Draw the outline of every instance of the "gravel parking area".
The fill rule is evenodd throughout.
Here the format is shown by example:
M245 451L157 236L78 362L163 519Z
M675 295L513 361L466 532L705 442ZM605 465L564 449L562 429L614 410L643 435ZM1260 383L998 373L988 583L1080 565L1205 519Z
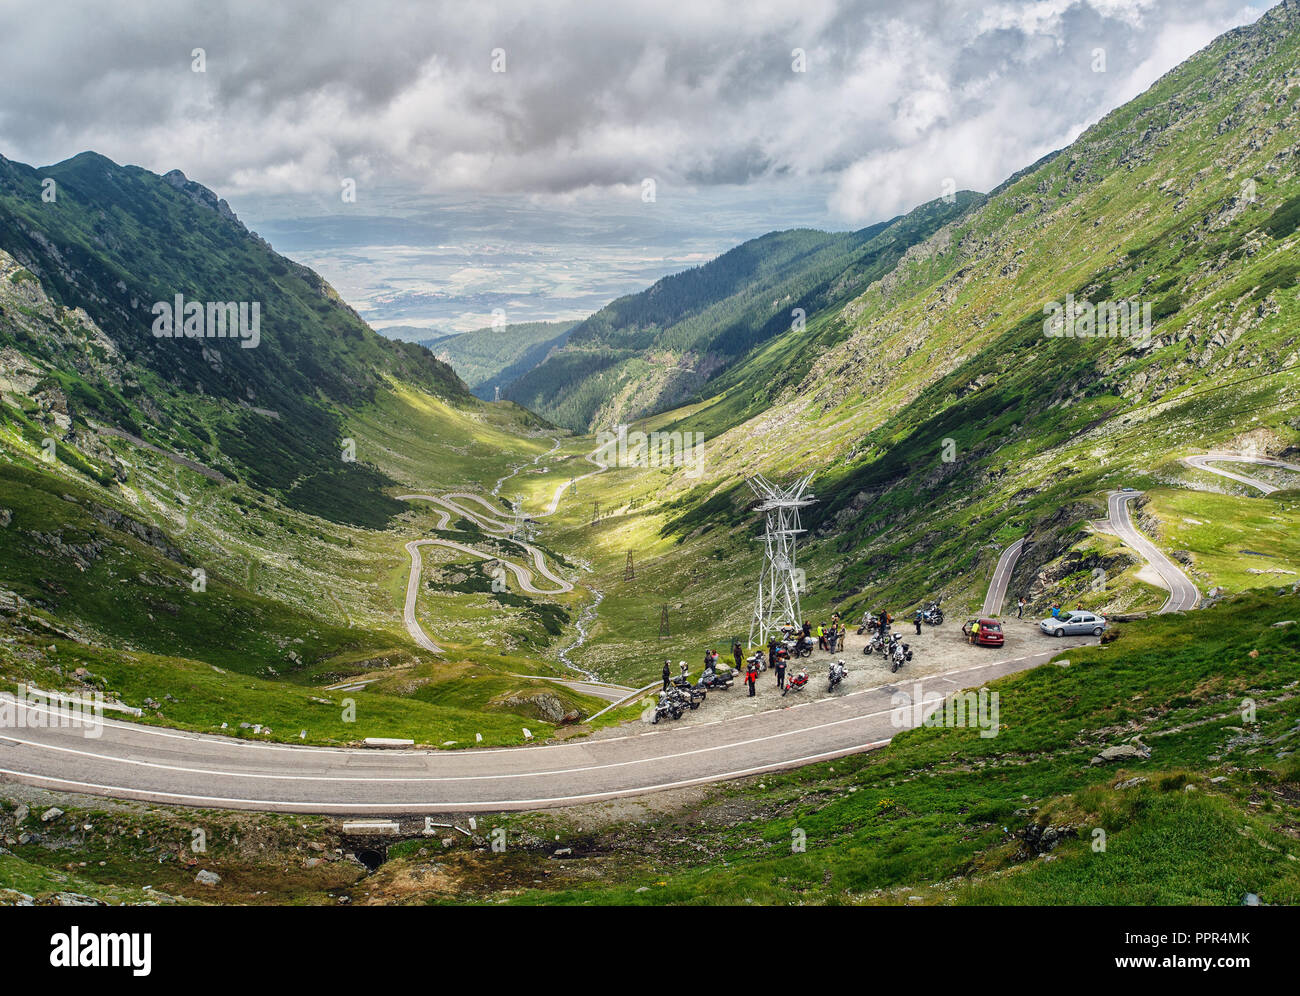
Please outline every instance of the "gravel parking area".
M982 663L1005 661L1047 651L1058 651L1098 642L1091 636L1053 638L1039 632L1036 620L1003 620L1005 643L1001 648L971 646L961 632L962 619L954 616L938 627L924 626L918 638L911 623L902 628L895 626L913 652L913 660L893 674L879 655L866 656L861 652L868 638L849 630L845 648L834 655L816 650L811 658L798 659L787 670L787 678L805 665L809 672L809 684L801 691L782 696L771 669L759 674L757 694L751 698L743 681L738 678L730 690L710 692L699 708L685 714L681 720L660 722L659 727L707 723L759 712L786 708L808 700L832 697L888 684L907 683L912 679L954 671ZM841 658L848 664L848 675L833 694L827 692L827 674L829 662ZM698 678L699 664L694 664L691 677Z

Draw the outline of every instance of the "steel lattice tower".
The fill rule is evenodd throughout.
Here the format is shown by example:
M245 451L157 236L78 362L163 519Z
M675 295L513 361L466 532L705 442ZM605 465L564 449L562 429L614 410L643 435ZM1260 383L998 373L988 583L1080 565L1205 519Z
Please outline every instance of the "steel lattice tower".
M758 592L750 627L749 642L750 646L765 644L770 636L779 635L779 626L785 621L797 626L801 623L800 593L804 587L802 572L796 567L796 537L804 531L800 524L800 510L816 501L815 497L805 492L812 478L810 474L783 488L773 484L760 475L748 479L748 483L759 499L756 510L765 515L765 560L759 579Z

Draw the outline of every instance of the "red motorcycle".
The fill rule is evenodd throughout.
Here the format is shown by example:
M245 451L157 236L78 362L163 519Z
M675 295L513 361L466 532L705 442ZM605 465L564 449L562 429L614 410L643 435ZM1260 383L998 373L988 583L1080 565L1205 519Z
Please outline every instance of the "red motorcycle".
M783 696L792 690L796 691L801 690L807 685L809 678L808 673L806 668L802 668L788 680L782 692Z

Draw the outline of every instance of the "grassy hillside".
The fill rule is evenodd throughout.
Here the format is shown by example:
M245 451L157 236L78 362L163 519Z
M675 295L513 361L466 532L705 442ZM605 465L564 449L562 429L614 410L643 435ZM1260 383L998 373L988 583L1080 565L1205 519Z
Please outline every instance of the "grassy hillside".
M405 380L450 401L473 402L452 370L416 344L394 342L372 332L317 274L281 256L243 226L212 192L174 172L163 177L89 153L39 170L0 158L0 247L31 275L56 306L83 311L102 333L117 369L112 377L86 377L76 358L51 346L63 333L44 316L25 323L4 322L2 344L45 358L55 370L75 418L92 417L219 466L225 473L283 497L292 506L339 521L379 523L396 510L379 495L387 481L363 463L341 461L342 409L372 403L388 376ZM177 294L193 302L258 302L262 341L253 349L225 339L154 337L154 302L172 302ZM54 190L54 201L42 199L46 188Z
M552 670L528 652L563 633L581 593L554 602L491 591L482 560L448 551L426 555L416 616L447 650L436 660L421 654L401 623L409 563L404 543L431 534L429 514L393 497L401 493L489 487L554 446L538 418L512 404L484 405L425 349L376 337L314 274L273 254L198 186L85 156L46 171L59 179L59 200L43 203L32 170L1 163L0 231L13 253L0 248L0 682L102 692L145 711L145 721L271 739L348 742L368 736L404 736L432 746L522 742L524 725L543 737L553 730L539 701L589 714L601 704L547 682L512 677ZM193 300L206 293L264 303L263 341L251 350L227 340L154 339L146 303L171 284ZM357 725L345 723L339 697L324 686L359 681ZM171 232L168 251L158 249L158 230Z
M482 902L551 905L835 904L1238 905L1249 892L1268 905L1299 902L1300 769L1294 749L1300 730L1300 624L1273 625L1300 616L1300 594L1245 596L1203 612L1124 624L1105 647L1071 650L1067 658L997 682L999 733L982 739L976 729L925 727L900 733L887 748L832 762L629 803L482 817L474 835L408 839L387 848L387 861L372 874L344 854L357 844L340 837L335 820L257 814L205 813L209 852L174 859L175 841L189 841L193 811L113 804L92 798L59 800L67 815L41 825L42 801L0 792L0 829L10 853L0 854L0 882L39 900L63 889L115 901L402 904ZM1135 747L1133 757L1094 765L1104 747ZM223 879L215 889L194 885L196 867L215 869ZM511 845L505 853L491 853L488 833L503 828Z
M588 858L566 871L558 884L528 889L529 861L516 868L521 903L588 904L883 903L1092 905L1239 904L1248 891L1275 905L1300 902L1300 869L1294 831L1300 816L1300 768L1293 750L1300 725L1300 624L1272 625L1300 614L1300 597L1247 596L1204 612L1123 625L1107 646L1070 651L1069 659L991 684L1000 697L998 735L984 740L976 729L921 728L901 733L887 749L714 789L685 812L670 812L647 825L627 822L583 841ZM1093 765L1104 746L1137 744L1147 757ZM567 819L545 821L544 833L581 836ZM799 830L807 851L794 851Z
M577 322L564 322L537 322L506 325L500 328L485 328L422 343L441 360L449 364L465 382L476 396L484 400L494 400L497 387L503 390L545 360L551 351L564 345Z
M746 243L701 266L664 278L645 291L615 301L571 330L567 343L509 387L507 396L573 430L593 429L668 409L698 395L709 382L780 334L792 329L794 342L780 362L775 384L770 381L772 363L757 363L729 381L754 385L763 399L807 370L807 352L838 340L836 327L825 328L816 316L848 299L891 268L910 246L968 209L978 196L963 191L950 202L934 201L901 218L847 234L800 230L771 233ZM804 334L803 327L811 319L819 325L813 335Z

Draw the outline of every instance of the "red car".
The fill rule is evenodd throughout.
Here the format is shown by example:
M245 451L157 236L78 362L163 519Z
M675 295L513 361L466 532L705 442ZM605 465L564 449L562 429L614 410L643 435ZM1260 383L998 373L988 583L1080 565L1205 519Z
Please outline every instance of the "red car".
M977 618L969 621L963 625L962 631L972 643L982 646L1001 647L1004 643L1004 637L1001 622L990 618ZM972 628L978 623L978 634L972 637Z

